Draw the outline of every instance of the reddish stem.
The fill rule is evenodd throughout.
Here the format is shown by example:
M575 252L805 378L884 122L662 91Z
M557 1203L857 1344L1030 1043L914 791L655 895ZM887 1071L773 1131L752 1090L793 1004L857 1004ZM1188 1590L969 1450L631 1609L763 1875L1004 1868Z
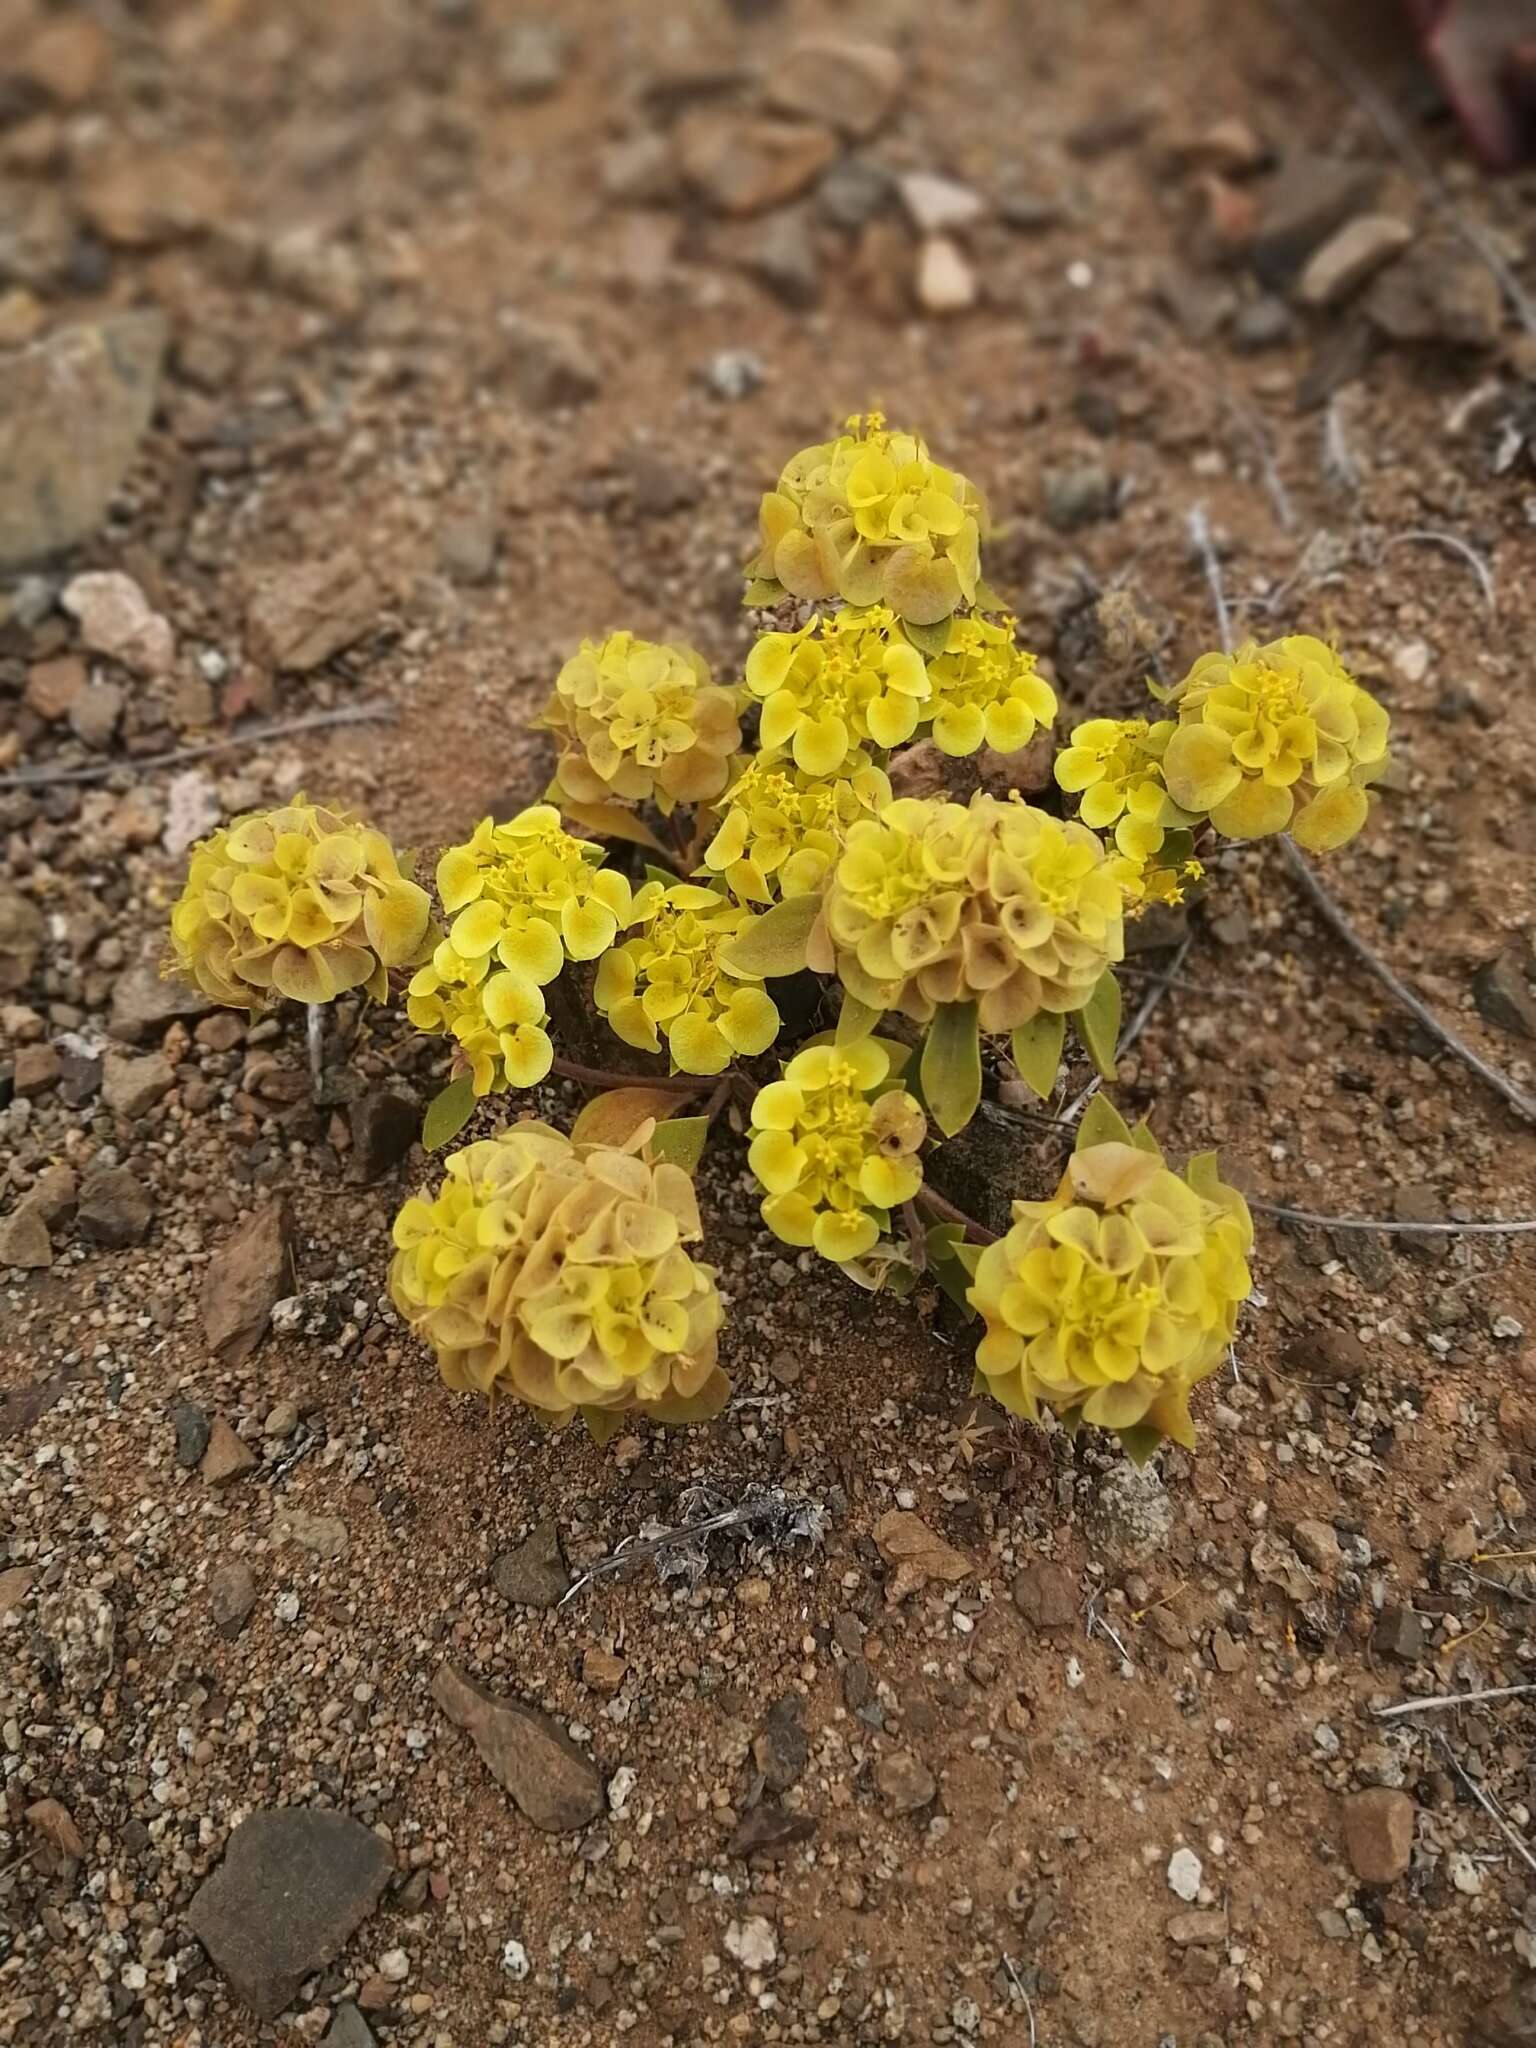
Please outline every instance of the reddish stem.
M699 1077L683 1075L672 1076L611 1070L585 1065L556 1054L552 1064L552 1072L586 1086L601 1090L622 1087L650 1087L681 1094L697 1093L703 1084Z
M982 1244L998 1242L1000 1234L987 1228L936 1192L926 1182L919 1190L915 1201L926 1206L941 1220L961 1225L966 1233Z

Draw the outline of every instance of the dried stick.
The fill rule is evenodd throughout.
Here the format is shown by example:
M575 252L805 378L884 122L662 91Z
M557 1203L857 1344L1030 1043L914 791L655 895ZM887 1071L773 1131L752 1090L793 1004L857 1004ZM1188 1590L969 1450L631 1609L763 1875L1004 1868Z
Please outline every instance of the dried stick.
M1202 561L1216 616L1222 650L1231 651L1230 621L1221 570L1204 504L1199 502L1189 511L1187 526L1190 541Z
M382 699L361 705L280 720L223 735L215 739L153 755L108 760L83 766L28 771L0 778L0 790L41 788L61 784L86 784L106 779L123 768L135 771L175 767L219 753L307 732L393 718L394 707Z
M1495 1823L1520 1858L1532 1871L1536 1873L1536 1858L1493 1800L1465 1770L1445 1737L1437 1730L1432 1732L1436 1743L1460 1780L1472 1794L1477 1802Z
M1116 1049L1117 1058L1125 1053L1142 1035L1156 1009L1170 988L1177 984L1178 972L1193 943L1193 935L1186 935L1176 949L1169 969L1149 989L1120 1039ZM1070 1126L1103 1085L1103 1076L1096 1075L1066 1109L1060 1121Z
M1417 1712L1447 1710L1466 1705L1536 1694L1536 1683L1524 1683L1511 1686L1482 1689L1456 1694L1405 1700L1375 1711L1376 1719L1387 1720Z
M1247 1206L1280 1220L1335 1229L1368 1231L1399 1235L1427 1236L1526 1234L1536 1230L1536 1219L1521 1219L1509 1221L1443 1222L1423 1222L1332 1216L1249 1197Z
M306 1004L306 1028L308 1057L313 1101L318 1105L321 1099L323 1084L324 1005L317 1002Z
M1292 874L1310 900L1317 914L1371 972L1437 1041L1460 1060L1523 1117L1536 1119L1536 1103L1447 1027L1372 950L1352 924L1291 839L1281 839L1281 852Z
M1464 559L1471 568L1478 582L1489 614L1495 616L1497 608L1494 580L1487 562L1467 541L1452 533L1437 529L1412 529L1388 537L1382 546L1382 552L1404 543L1412 542L1440 546Z

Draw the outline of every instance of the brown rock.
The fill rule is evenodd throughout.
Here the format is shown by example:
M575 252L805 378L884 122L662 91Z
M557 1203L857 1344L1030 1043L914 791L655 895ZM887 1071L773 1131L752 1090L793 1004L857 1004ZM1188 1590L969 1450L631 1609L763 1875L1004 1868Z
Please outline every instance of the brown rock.
M1265 198L1256 223L1251 255L1253 267L1264 282L1274 288L1283 287L1313 252L1343 221L1369 203L1379 181L1379 174L1371 167L1298 149L1289 154Z
M238 1560L219 1566L210 1576L208 1587L209 1606L215 1625L221 1635L230 1640L241 1633L255 1605L257 1593L254 1577L248 1565Z
M1418 244L1375 281L1364 303L1367 316L1379 331L1398 343L1438 344L1457 348L1486 349L1497 345L1505 318L1500 284L1476 254L1455 237L1444 232Z
M603 1810L602 1777L594 1765L547 1715L521 1702L493 1695L448 1663L440 1666L432 1684L433 1696L448 1718L470 1735L488 1769L531 1823L553 1834L576 1831L596 1819Z
M1398 1881L1409 1869L1414 1841L1416 1812L1414 1801L1405 1792L1385 1787L1375 1787L1349 1795L1344 1802L1343 1824L1347 1857L1356 1877L1370 1885L1386 1886Z
M27 897L8 885L0 884L0 993L10 993L21 990L31 978L44 944L45 925L41 909ZM3 445L3 429L0 429L0 445ZM3 526L3 511L0 511L0 526ZM0 540L0 555L4 541Z
M268 574L260 582L247 606L247 634L252 655L272 669L292 673L309 673L361 639L375 626L384 600L374 577L355 552L345 548L335 555Z
M0 1221L0 1268L14 1268L22 1270L47 1270L54 1261L49 1229L36 1204L27 1198Z
M56 1798L44 1798L26 1807L25 1818L31 1827L63 1855L78 1860L84 1859L86 1846L83 1836L67 1809Z
M903 74L901 59L887 46L829 36L799 43L770 71L765 88L767 103L777 111L831 127L857 139L869 136L891 115L900 94Z
M700 111L686 117L678 128L675 147L682 174L690 185L719 212L734 216L747 216L787 202L806 189L831 162L838 148L833 133L820 125L767 118L749 119L715 111Z
M28 708L47 722L55 722L67 718L74 702L89 681L86 666L78 657L64 656L36 664L29 670L25 698Z
M16 67L18 73L64 107L80 106L95 92L106 72L110 51L107 35L98 23L79 15L46 18L27 39Z
M931 1580L955 1584L974 1574L973 1562L941 1538L915 1513L894 1508L882 1516L873 1529L873 1537L883 1559L892 1570L886 1585L886 1603L896 1605Z
M1226 1915L1220 1912L1191 1911L1172 1916L1167 1923L1166 1930L1169 1939L1178 1947L1200 1947L1221 1944L1228 1939L1229 1925Z
M127 1167L92 1167L80 1188L77 1223L81 1236L93 1243L119 1250L142 1242L148 1233L155 1209L149 1192Z
M200 1475L209 1487L220 1488L228 1486L254 1469L259 1461L225 1418L216 1415L211 1422L208 1446L199 1464Z
M1286 1349L1286 1364L1305 1382L1323 1383L1356 1381L1365 1378L1371 1367L1371 1352L1353 1332L1321 1326L1292 1339Z
M1390 215L1373 213L1356 216L1334 232L1310 257L1297 285L1297 296L1306 305L1322 308L1342 303L1410 244L1414 231L1405 221Z
M75 1174L67 1163L60 1161L49 1165L41 1171L26 1199L36 1209L50 1229L69 1219L74 1214L77 1204L77 1186Z
M202 1291L202 1310L206 1340L224 1364L238 1364L253 1353L267 1331L273 1306L295 1290L293 1217L287 1199L281 1195L258 1210L228 1238L209 1260Z
M346 1815L328 1811L291 1808L254 1812L230 1836L222 1862L194 1895L186 1920L235 1994L264 2018L272 2018L292 2002L303 1980L330 1962L379 1900L393 1870L393 1856L380 1838Z
M1471 2021L1469 2040L1473 2048L1536 2048L1536 1977L1526 1976L1498 1997L1480 2008Z
M602 388L602 370L584 340L571 325L516 316L502 319L505 360L516 394L524 406L537 413L568 409L592 400Z
M15 1055L13 1085L17 1096L34 1098L50 1091L57 1085L62 1069L61 1057L55 1047L47 1041L21 1045Z
M1479 967L1473 976L1472 991L1480 1016L1495 1028L1518 1037L1536 1040L1536 987L1526 965L1527 960L1536 961L1529 948L1511 946Z
M1336 1532L1330 1523L1317 1519L1304 1519L1296 1523L1292 1530L1292 1542L1298 1555L1306 1565L1326 1574L1334 1572L1340 1564L1342 1555Z
M928 1805L936 1795L937 1785L933 1775L917 1756L907 1749L884 1752L875 1766L875 1783L883 1805L890 1816L897 1817L913 1813Z
M627 1662L624 1658L594 1645L584 1653L582 1668L583 1683L591 1690L611 1698L620 1690L628 1670Z
M179 144L110 152L92 171L80 188L79 201L87 220L102 239L118 247L146 250L204 232L218 223L231 209L231 185L226 163L216 150Z
M1045 1561L1035 1561L1025 1566L1014 1578L1013 1598L1021 1614L1036 1628L1047 1630L1073 1627L1079 1620L1077 1585L1073 1575L1060 1565Z
M23 1606L35 1574L30 1567L13 1567L0 1574L0 1621Z
M153 610L139 585L121 571L88 572L74 577L61 593L61 606L79 621L81 637L89 649L123 665L138 675L152 678L164 675L175 659L175 637L168 620Z
M123 691L115 684L91 680L72 700L69 716L70 728L80 740L94 751L103 752L110 747L123 711L125 700Z
M175 1076L170 1061L159 1052L136 1055L108 1049L103 1061L101 1099L108 1110L131 1119L143 1116L165 1095L174 1083Z
M792 1845L808 1838L815 1832L816 1822L811 1815L787 1811L766 1802L755 1807L743 1818L732 1837L729 1854L745 1860L757 1855L774 1856Z
M521 1545L495 1559L492 1568L492 1581L497 1591L510 1602L536 1609L554 1609L569 1589L570 1579L556 1523L550 1519L536 1526Z

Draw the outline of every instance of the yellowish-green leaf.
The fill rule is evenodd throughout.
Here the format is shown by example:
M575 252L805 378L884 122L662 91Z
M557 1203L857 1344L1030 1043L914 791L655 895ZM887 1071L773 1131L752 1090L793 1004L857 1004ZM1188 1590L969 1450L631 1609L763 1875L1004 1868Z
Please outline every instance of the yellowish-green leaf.
M946 651L954 619L950 615L931 625L919 625L909 620L904 623L903 630L908 641L927 659L935 659Z
M970 1318L977 1312L966 1298L971 1276L964 1254L968 1248L962 1226L946 1222L931 1226L925 1234L929 1269L946 1295Z
M1054 1087L1059 1069L1065 1033L1065 1015L1041 1011L1033 1018L1013 1031L1011 1042L1012 1059L1021 1079L1041 1099L1048 1098Z
M784 586L775 579L754 578L748 581L744 594L743 602L746 607L771 608L778 604L785 595Z
M976 1003L941 1004L931 1021L923 1044L919 1072L923 1098L944 1135L953 1136L968 1125L981 1099L982 1076Z
M1161 1157L1161 1149L1149 1126L1148 1120L1144 1116L1131 1131L1130 1142L1134 1148L1153 1156Z
M702 1155L711 1122L706 1116L682 1117L674 1117L658 1122L649 1143L649 1152L653 1159L678 1165L691 1174L696 1169Z
M1075 1150L1084 1150L1102 1143L1112 1142L1131 1144L1132 1134L1120 1113L1103 1093L1099 1092L1091 1100L1081 1120Z
M722 1370L716 1368L701 1388L691 1396L670 1396L636 1405L638 1412L664 1424L675 1426L697 1424L711 1420L722 1411L731 1395L731 1382Z
M682 1090L657 1088L641 1085L604 1091L585 1104L572 1125L571 1136L577 1142L621 1150L630 1141L641 1124L650 1119L662 1120L689 1098Z
M578 803L564 797L555 789L550 799L557 804L568 829L576 828L608 838L616 838L645 847L666 857L667 849L647 824L632 810L617 802ZM668 869L666 879L670 882L676 880L675 872Z
M604 1445L620 1432L626 1422L626 1412L621 1409L604 1408L591 1405L581 1405L579 1412L592 1440L599 1445Z
M449 1082L428 1104L423 1121L422 1142L426 1150L435 1151L447 1144L461 1131L474 1112L476 1101L471 1077L466 1073Z
M881 1020L883 1012L862 1002L845 990L835 1032L835 1043L841 1046L860 1042L870 1036Z
M1115 1078L1115 1056L1118 1043L1122 1009L1121 991L1112 971L1106 970L1101 976L1086 1004L1076 1013L1074 1019L1078 1033L1100 1075L1107 1080Z
M1162 1433L1156 1428L1143 1423L1129 1426L1114 1432L1118 1437L1123 1449L1133 1465L1139 1468L1145 1466L1157 1450L1163 1439Z
M804 894L788 897L752 921L720 954L721 963L733 974L756 979L776 978L794 974L805 967L807 943L822 906L820 894Z

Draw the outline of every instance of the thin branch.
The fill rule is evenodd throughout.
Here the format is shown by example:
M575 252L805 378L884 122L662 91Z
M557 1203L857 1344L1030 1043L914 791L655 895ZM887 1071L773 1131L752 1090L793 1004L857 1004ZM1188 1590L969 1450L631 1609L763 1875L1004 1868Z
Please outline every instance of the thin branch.
M1522 1116L1536 1119L1536 1103L1451 1031L1369 947L1289 836L1280 842L1283 859L1321 918L1369 970L1440 1044L1451 1052Z
M1511 1686L1483 1689L1462 1693L1404 1700L1374 1711L1376 1718L1382 1720L1393 1719L1413 1713L1448 1710L1468 1705L1536 1694L1536 1683L1524 1683Z
M1482 555L1463 539L1455 534L1440 529L1412 529L1388 537L1382 545L1382 553L1403 543L1413 542L1438 546L1456 554L1470 566L1479 584L1487 610L1491 616L1496 614L1497 605L1494 581L1490 567Z
M1536 1232L1536 1219L1521 1219L1509 1221L1441 1222L1414 1222L1328 1215L1250 1197L1247 1206L1279 1220L1336 1229L1367 1231L1410 1236L1503 1235Z
M935 1191L925 1181L914 1198L917 1203L928 1207L942 1220L960 1225L979 1242L986 1244L997 1242L1000 1234L989 1229Z
M26 771L0 778L0 791L40 788L61 784L85 784L105 780L122 768L135 772L176 767L220 753L312 731L391 719L395 708L383 699L369 703L272 722L228 733L215 739L153 755L114 758L82 766Z
M1193 934L1186 934L1177 947L1168 971L1149 987L1130 1023L1123 1033L1116 1048L1117 1060L1134 1045L1145 1030L1157 1008L1171 987L1177 984L1178 972L1193 943ZM1096 1075L1064 1111L1062 1122L1071 1126L1103 1085L1103 1076Z
M1328 400L1323 422L1323 468L1325 480L1335 489L1352 494L1360 488L1360 476L1347 441L1339 398L1336 394Z
M1350 91L1427 196L1497 281L1512 310L1527 332L1536 334L1536 306L1492 240L1461 211L1400 114L1345 52L1307 0L1270 0L1310 46L1317 61Z
M1222 650L1230 651L1231 642L1230 622L1221 570L1204 504L1199 502L1189 511L1187 524L1190 541L1202 561L1216 616Z
M1477 1802L1495 1823L1520 1858L1532 1871L1536 1873L1536 1859L1495 1802L1468 1774L1456 1756L1448 1741L1439 1731L1435 1730L1432 1737L1459 1778Z

